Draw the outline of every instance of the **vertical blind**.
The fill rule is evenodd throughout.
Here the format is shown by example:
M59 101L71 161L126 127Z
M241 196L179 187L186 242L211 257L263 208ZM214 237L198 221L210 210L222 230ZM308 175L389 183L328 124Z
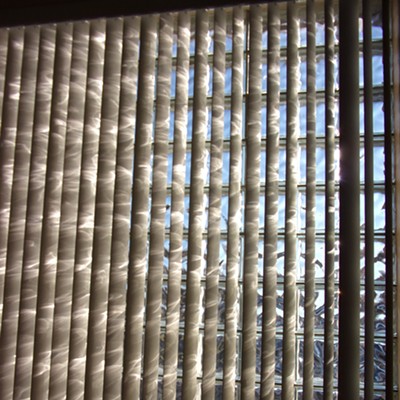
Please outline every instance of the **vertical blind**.
M299 400L348 398L393 399L396 394L393 306L396 277L393 260L392 153L389 16L387 3L365 0L360 9L333 0L280 3L0 29L0 324L0 399L136 399L141 398L272 399ZM355 392L346 392L345 379L354 381Z

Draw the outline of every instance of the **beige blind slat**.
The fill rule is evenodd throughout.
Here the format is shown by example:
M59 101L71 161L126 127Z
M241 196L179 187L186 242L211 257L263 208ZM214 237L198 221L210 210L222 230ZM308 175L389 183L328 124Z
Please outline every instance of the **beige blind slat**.
M26 171L24 171L25 176L13 172L15 157L25 155L23 147L16 151L15 140L19 141L29 134L29 124L16 139L17 117L19 110L20 89L25 89L35 90L31 80L34 79L35 69L34 54L35 42L28 41L24 49L24 30L10 32L9 42L8 64L6 74L5 99L3 106L3 113L0 155L1 180L0 203L2 212L0 215L2 228L0 233L1 261L5 270L0 271L1 277L5 279L1 284L1 290L4 286L3 308L0 345L1 362L0 371L0 397L8 398L12 397L15 374L14 366L18 339L17 335L20 310L23 251L21 247L22 237L25 228L21 226L21 218L26 218L26 199L22 199L26 185ZM21 96L21 112L26 113L28 125L32 111L26 101L31 101L31 93L27 96ZM33 335L27 337L28 346L33 347ZM23 329L19 331L21 335L25 333ZM20 200L15 202L20 194ZM23 69L21 78L21 65ZM20 121L22 123L23 114Z
M0 32L0 124L1 124L3 105L4 98L5 82L6 78L5 73L7 65L8 42L8 35L9 33L7 29L2 29ZM1 136L2 129L0 129L0 138Z
M122 46L122 19L107 20L105 39L105 49L104 72L99 145L94 231L92 271L90 290L89 323L88 327L87 360L85 376L85 397L90 398L101 398L103 394L105 346L107 319L107 305L109 284L112 232L112 223L114 208L114 198L118 116L120 90Z
M43 216L43 225L40 255L36 315L32 380L32 397L37 399L48 397L50 371L50 360L52 336L55 286L57 263L58 243L60 224L60 210L64 162L69 79L71 63L72 24L62 24L57 27L55 49L53 85L51 103L50 125Z
M129 256L130 217L131 205L133 168L134 137L136 102L138 70L139 37L140 33L140 19L136 17L124 19L120 99L119 108L118 137L116 173L112 238L110 283L108 303L108 309L104 381L104 399L114 399L121 396L122 384L123 350L125 321L126 295L126 285Z
M17 131L15 150L15 158L13 182L11 197L10 221L8 243L7 272L13 272L14 277L23 281L24 255L24 238L26 230L27 200L31 149L32 143L35 92L36 88L37 61L40 31L38 28L28 28L24 33L23 53L21 79L20 98L18 114ZM9 364L8 372L11 384L15 372L15 395L18 396L29 388L30 379L19 385L26 377L26 369L21 371L21 362L17 363L14 370ZM12 298L15 306L22 310L26 304L22 293L18 296L16 292L12 294L6 291L6 295L4 313L8 312L6 305ZM12 336L8 338L9 355L20 357L21 339L17 337L15 350L15 342L11 342ZM10 320L4 320L2 335L7 335L11 329L18 329L18 323L21 323L22 315L10 324ZM19 330L21 336L27 331ZM25 349L31 347L25 343ZM12 278L7 273L5 277ZM12 385L7 388L12 391ZM20 290L17 285L14 289Z
M188 96L189 66L190 23L190 14L185 12L179 15L178 24L177 53L176 80L175 114L174 127L173 162L171 198L170 237L168 272L167 315L166 320L164 376L163 392L164 398L174 398L176 394L176 387L179 344L179 332L181 297L181 286L183 251L182 245L183 239L184 206L185 184L185 164L188 111Z
M152 188L152 198L150 238L146 314L145 343L144 351L143 398L156 398L158 389L158 372L160 361L160 333L161 313L165 227L168 152L168 142L170 110L171 63L173 32L172 19L170 15L162 15L160 19L157 81L156 110Z
M127 304L124 353L123 380L123 398L140 398L140 385L143 324L144 312L144 295L146 268L147 246L148 209L150 178L150 163L153 114L155 59L155 54L157 43L157 32L158 16L149 16L142 19L141 32L137 114L137 120L135 146L132 214L130 246L130 259L128 273Z
M316 30L315 26L316 22L316 12L314 2L308 2L306 11L307 27L307 97L306 99L307 111L306 133L307 131L306 180L307 184L306 191L306 239L305 280L305 287L304 306L305 310L304 333L304 353L303 376L303 394L304 400L312 400L314 397L313 389L314 371L314 346L315 306L315 234L316 180Z
M325 111L325 162L326 166L325 175L326 186L325 191L325 304L324 349L324 392L327 393L327 399L333 399L334 367L334 333L335 325L334 321L335 315L335 279L334 275L335 243L335 160L334 156L335 150L335 118L334 114L335 104L335 81L334 76L335 68L334 19L333 0L326 0L325 5Z
M188 262L185 315L184 351L183 356L183 375L182 392L183 398L188 400L194 398L197 392L198 356L200 312L200 282L202 250L202 243L204 210L205 158L205 140L207 129L207 100L208 78L208 42L209 16L206 10L196 11L196 37L194 83L193 116L193 125L191 159L189 232L188 245Z
M276 319L277 261L278 204L279 196L279 130L280 80L280 16L278 5L268 7L268 30L267 87L267 133L266 166L265 207L264 259L263 304L262 349L262 362L261 395L267 399L274 399L275 371Z
M62 398L66 396L71 315L73 279L75 256L77 227L80 173L83 138L81 132L83 131L86 84L87 57L89 33L89 26L87 22L73 24L73 35L71 69L69 87L67 126L65 150L64 175L62 193L58 255L58 262L55 295L53 331L49 391L49 398Z
M80 182L78 217L73 290L71 325L69 352L69 361L67 391L67 397L78 397L84 391L85 379L86 357L89 310L89 297L92 261L92 254L97 171L98 165L98 157L103 74L104 64L105 29L105 20L90 22L90 29L88 67L83 138L82 160Z
M245 136L246 148L245 196L244 247L243 276L243 318L242 323L243 327L242 348L242 380L241 393L242 397L250 399L254 398L255 378L256 345L257 294L258 266L259 215L260 171L261 113L261 62L262 16L260 6L251 6L250 11L249 72L249 91L246 106L246 132Z
M227 269L225 306L226 310L224 344L223 394L225 399L235 399L235 385L237 365L238 361L236 357L238 348L237 344L238 308L238 281L240 262L240 254L241 202L242 154L243 82L244 18L244 10L240 7L233 9L232 24L233 35L232 74L231 121L230 130L230 163L229 186L229 205L227 251Z
M298 93L299 65L298 46L299 38L298 7L293 4L288 4L287 9L288 32L287 75L287 96L286 151L286 178L285 209L285 248L284 271L284 315L283 338L282 383L282 400L289 400L294 398L295 369L295 358L296 340L295 335L296 323L295 319L296 311L296 272L297 262L296 258L297 226L297 196L298 164L297 160L298 154Z
M205 307L205 321L203 363L202 395L214 400L215 394L216 359L217 351L218 300L219 292L219 253L221 237L220 233L222 186L222 165L224 126L224 116L225 100L224 96L225 78L225 53L226 31L226 17L223 9L215 10L214 29L213 100L212 107L212 131L210 177L209 211L208 224L207 260Z

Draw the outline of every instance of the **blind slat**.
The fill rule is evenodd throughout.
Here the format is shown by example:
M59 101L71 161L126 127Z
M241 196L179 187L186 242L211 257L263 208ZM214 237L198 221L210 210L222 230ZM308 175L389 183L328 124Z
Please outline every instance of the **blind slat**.
M100 118L104 61L105 22L104 20L90 22L90 31L88 65L83 138L82 160L80 182L78 216L72 303L71 329L70 334L67 397L77 397L84 392L86 360L86 353L87 347L86 343L89 313L89 296L92 261L92 255L96 185L96 179L98 164Z
M24 279L23 275L24 267L24 242L26 230L27 202L30 162L30 157L32 142L34 107L34 102L36 87L37 61L40 31L38 28L27 28L24 34L23 54L21 78L20 100L19 104L15 153L15 158L13 182L11 197L10 222L8 243L7 272L13 272L15 278L20 272L20 284ZM24 343L17 336L16 345L16 353L17 361L15 367L15 371L10 367L9 374L15 374L14 393L16 398L28 389L31 383L29 371L29 358L21 358L21 348L26 349L32 347L32 339L30 344ZM23 310L21 314L15 321L15 327L22 336L26 333L21 322L26 315ZM16 305L19 299L19 309L24 310L26 303L24 293L20 292L20 299L15 295ZM4 325L4 335L11 326ZM18 329L18 323L23 328ZM9 295L6 290L6 297Z
M217 350L217 327L219 320L218 312L219 296L219 264L220 260L219 253L221 236L220 231L222 187L222 163L224 128L225 51L226 31L226 23L225 12L220 9L215 11L214 30L213 85L212 120L211 162L210 169L210 184L208 230L206 286L205 299L205 323L203 361L202 395L214 400L215 394L216 360Z
M187 84L189 77L190 14L185 12L179 15L177 44L176 89L174 131L173 156L173 166L171 196L170 239L169 256L167 311L166 326L163 394L165 398L176 398L176 387L179 345L179 333L181 298L182 256L183 229L184 213L185 179L185 165L188 111L188 88Z
M116 159L117 133L120 82L122 43L122 19L116 19L107 21L105 37L105 49L104 72L99 145L94 229L92 271L91 278L88 329L88 336L85 379L85 398L100 398L103 393L104 371L104 361L107 315L107 303L108 297L111 251L114 190Z
M233 9L232 24L233 35L232 62L232 89L231 106L230 145L229 201L227 252L227 268L225 308L224 361L223 384L223 395L226 400L235 398L235 384L237 364L236 354L238 349L237 340L238 312L238 281L240 261L240 238L241 216L241 173L242 169L241 154L242 150L243 84L244 16L243 8L237 7Z
M298 90L299 68L298 45L299 37L297 16L298 12L297 6L293 4L288 4L287 12L288 26L287 84L287 95L286 152L286 182L285 205L285 248L284 271L284 315L283 338L282 383L282 396L284 400L294 399L295 365L295 349L296 345L295 332L296 290L296 258L297 198L297 172L298 166L297 162L298 132L298 99L297 94Z
M275 357L276 336L277 278L277 248L278 214L279 172L279 123L280 77L280 31L281 25L279 9L277 5L271 5L268 9L268 33L267 86L267 137L266 160L265 213L264 236L264 267L263 290L262 363L261 395L267 399L274 399L275 375L276 362Z
M132 213L130 247L130 256L128 274L127 300L123 376L123 388L122 397L127 398L140 398L140 380L144 308L144 295L146 268L148 214L151 143L152 132L154 91L155 55L157 40L157 28L158 20L157 16L148 16L142 20L141 31L141 39L138 90L137 121L135 140L133 195Z
M84 106L86 86L86 76L89 29L89 23L74 23L73 34L71 69L69 86L68 107L67 128L65 150L64 177L62 191L60 227L58 254L58 263L55 293L54 316L49 390L49 398L62 398L66 396L71 315L72 293L76 243L78 208L79 192L79 181L83 138L81 133L83 129L84 115Z
M125 320L127 271L129 260L129 243L133 166L134 136L135 120L138 68L140 21L138 17L124 19L120 96L119 109L117 154L114 200L114 209L112 235L111 264L108 305L107 330L105 356L104 399L114 399L121 396L122 384L123 351Z
M200 312L200 281L201 269L204 202L205 166L205 140L207 129L207 100L208 78L208 44L209 16L206 10L196 11L196 37L194 83L192 147L191 154L190 201L188 252L188 261L185 315L184 349L183 358L183 375L182 392L183 398L188 400L194 398L197 392L198 356Z
M171 16L167 15L160 18L159 36L160 36L158 60L155 134L154 143L154 155L152 189L152 201L150 235L149 262L149 268L147 294L145 340L144 354L143 393L144 398L157 397L158 383L158 374L160 354L160 331L164 250L165 228L166 198L168 151L168 143L170 108L170 95L172 40L173 29Z
M246 187L245 195L244 248L243 281L243 317L242 356L242 379L241 392L242 398L254 399L256 351L257 288L258 268L259 214L259 202L260 184L259 180L260 170L261 112L261 61L262 49L261 45L262 35L262 16L260 6L251 6L250 11L249 72L249 92L246 107L246 162L245 183Z

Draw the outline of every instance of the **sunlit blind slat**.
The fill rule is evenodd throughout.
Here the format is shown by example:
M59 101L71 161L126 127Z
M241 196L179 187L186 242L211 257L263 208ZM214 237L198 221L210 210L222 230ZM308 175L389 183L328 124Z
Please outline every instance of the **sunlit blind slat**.
M235 392L237 341L238 311L238 280L240 264L240 236L241 214L241 181L242 161L241 163L243 116L243 53L244 13L242 8L238 7L233 10L232 17L232 85L231 110L230 139L229 192L228 229L227 246L227 268L225 316L224 353L223 392L224 399L235 399Z
M82 160L80 176L79 202L73 286L68 370L67 397L75 397L84 391L85 379L88 319L89 315L89 297L92 260L96 182L98 159L101 103L103 84L105 25L104 20L90 22L89 48L83 134Z
M29 172L31 160L30 155L32 147L32 141L34 109L34 104L37 80L38 54L40 31L36 26L25 31L24 50L22 64L20 98L18 116L16 145L15 150L15 164L11 199L10 226L8 242L8 249L7 266L15 266L14 273L19 267L21 272L21 282L24 282L24 271L26 264L24 260L24 241L27 229L27 204ZM17 339L16 352L17 362L14 370L10 368L8 373L15 374L14 391L15 396L20 396L28 390L31 382L29 370L29 350L33 348L33 334L30 341L26 335L27 331L23 323L27 313L22 312L17 321L20 335ZM23 311L31 300L21 290L19 309ZM7 334L8 327L4 324L2 335ZM20 339L25 335L25 342ZM28 350L25 354L21 354L24 350ZM10 293L5 292L6 296Z
M185 163L188 114L188 88L187 83L189 79L189 54L190 32L190 13L180 13L178 20L176 83L173 158L171 195L170 234L168 283L167 312L166 323L164 372L163 395L167 398L176 396L176 389L179 343L179 333L181 298L181 286L183 251L184 196L185 196Z
M222 185L222 168L224 125L224 113L225 99L224 95L225 79L225 53L226 31L226 20L224 10L220 9L215 11L214 28L213 86L212 121L212 137L211 146L209 207L208 228L207 257L205 304L205 323L203 361L202 395L214 400L215 394L215 385L217 342L218 308L219 282L219 252L221 236L220 232Z
M262 361L261 395L268 399L274 399L275 375L276 317L277 253L278 213L279 189L279 129L280 79L280 18L278 5L271 5L268 10L268 56L267 63L268 69L267 74L267 132L266 165L265 204L264 261L263 298Z
M262 17L259 6L251 6L250 11L249 67L249 90L246 105L246 131L245 135L246 151L245 190L244 252L243 269L243 311L242 366L241 370L242 378L241 395L245 398L253 399L255 385L256 335L257 299L259 221L260 167L261 115L261 59Z
M67 126L65 150L64 175L62 191L60 226L58 257L57 275L55 291L54 320L50 374L49 393L49 398L62 398L66 395L71 313L73 278L75 255L77 226L79 191L79 178L81 159L82 143L83 139L81 133L83 129L85 91L86 87L87 52L88 48L89 26L87 22L74 24L73 35L71 69L69 87Z
M286 400L293 399L294 395L295 369L295 349L296 345L295 332L296 286L296 239L297 217L297 183L298 165L297 160L298 154L298 100L299 58L298 53L299 27L297 17L298 10L295 4L288 4L288 24L287 28L288 32L287 77L287 92L286 153L286 181L285 204L285 249L284 272L284 315L283 338L282 383L282 398Z
M163 269L165 226L168 149L169 119L171 63L172 43L172 19L170 15L160 17L157 83L154 149L154 160L153 165L151 223L150 230L149 259L146 310L146 320L143 374L143 396L147 398L156 397L158 388L158 370L160 362L160 334L161 312Z
M29 40L24 47L24 30L9 33L9 42L8 59L5 83L0 154L0 174L1 188L0 192L1 222L2 229L0 235L1 260L0 275L2 280L1 284L3 306L0 345L1 362L0 373L0 397L12 397L15 374L14 364L18 345L18 326L20 314L21 286L23 262L21 244L25 227L21 226L21 222L26 218L26 201L23 197L26 184L25 177L14 170L14 163L26 151L24 147L16 149L16 143L29 133L29 125L17 135L17 124L18 112L26 113L27 123L30 117L29 104L25 104L31 94L21 96L20 89L35 91L31 79L34 79L35 67L33 59L38 56L32 54L35 44ZM27 337L29 343L29 347L33 348L33 335ZM46 65L51 75L51 63ZM27 332L20 329L20 334L22 335ZM18 195L22 195L20 200L16 202Z
M104 366L104 359L107 317L107 306L109 283L112 231L112 221L114 209L114 200L118 115L120 85L122 38L122 19L108 20L105 35L105 51L103 89L103 95L101 113L96 195L93 246L93 255L90 294L87 353L85 392L86 398L100 398L103 394Z
M151 141L153 126L153 108L155 75L155 52L157 44L157 34L158 16L148 16L142 20L141 29L140 59L139 70L137 120L135 139L135 146L134 167L132 212L130 246L130 257L128 271L127 301L123 374L123 386L122 397L127 398L140 398L140 380L142 361L141 355L142 351L142 343L144 311L144 293L146 269L147 248L148 204L149 200Z
M192 146L191 152L190 201L187 281L185 311L185 324L183 358L183 375L182 392L183 398L188 400L195 397L197 392L197 378L199 362L198 358L200 311L200 283L202 248L202 240L204 221L204 186L206 178L205 173L205 139L207 128L207 104L206 100L208 85L208 42L209 16L207 11L201 10L196 12L196 32L194 86L193 111Z
M304 353L303 376L303 394L304 400L312 400L314 396L313 391L314 367L314 336L315 314L315 229L316 163L316 36L316 30L315 26L316 20L316 12L314 2L308 2L306 11L307 29L307 117L306 126L307 140L306 144L307 148L306 165L306 235L305 239L306 243L305 270L305 287L304 306L305 310L304 333Z

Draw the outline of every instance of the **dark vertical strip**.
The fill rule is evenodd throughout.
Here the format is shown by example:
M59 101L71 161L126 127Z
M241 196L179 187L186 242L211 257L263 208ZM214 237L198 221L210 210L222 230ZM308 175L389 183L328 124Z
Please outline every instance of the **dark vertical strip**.
M363 56L364 78L364 123L365 127L364 148L365 172L364 170L365 182L365 345L364 366L365 370L364 381L364 392L365 400L373 400L374 396L374 336L375 314L374 268L374 198L373 153L374 149L373 136L373 119L372 64L372 13L370 0L363 0Z
M71 71L69 86L68 114L65 153L64 178L62 192L59 242L57 276L55 292L55 302L50 377L49 399L60 400L66 397L69 344L70 332L73 277L75 258L80 174L83 137L84 110L88 53L89 23L85 22L74 23Z
M47 398L49 389L52 335L53 331L55 284L57 268L58 241L60 226L60 215L65 147L69 80L71 64L72 29L71 23L57 25L53 85L53 89L51 97L51 108L49 142L46 172L42 238L41 242L35 331L32 380L32 399L39 399Z
M339 372L338 389L339 400L355 399L359 397L359 380L360 296L360 196L359 151L360 146L359 131L359 66L358 33L359 4L358 0L351 2L344 0L340 0L339 7L339 31L340 37L344 38L339 49L339 82L340 86L339 101L340 123L340 206L339 293Z
M110 283L108 303L107 333L106 342L104 389L104 398L108 400L120 398L122 387L123 348L125 320L127 272L129 259L129 243L133 166L134 137L137 87L140 22L140 17L124 18L123 45L118 130L117 158L115 184L111 258Z
M325 3L325 166L325 268L325 300L324 307L325 311L324 332L324 400L333 400L334 373L334 345L335 291L334 263L335 253L335 140L335 55L334 8L332 0L326 0ZM358 159L358 152L354 157Z
M394 373L394 359L393 355L394 351L394 325L393 316L394 296L393 249L393 183L392 170L393 166L392 159L392 100L391 49L391 32L390 5L390 1L382 1L383 48L384 80L384 124L385 136L384 141L385 163L385 242L386 276L386 286L385 290L386 296L386 347L385 351L386 355L386 400L393 400Z
M10 312L10 298L14 299L13 309L15 313L10 319L4 320L3 335L8 335L8 352L1 355L1 362L9 361L7 356L12 355L17 357L8 368L8 373L15 373L14 392L14 398L28 397L31 380L30 370L31 364L29 356L25 358L20 352L21 348L32 348L33 336L26 338L24 329L18 329L23 319L22 314L26 317L25 311L18 312L26 307L25 299L21 292L21 287L15 284L19 278L21 285L24 279L24 242L26 235L27 210L28 206L27 199L31 158L35 97L37 80L38 52L40 33L40 29L36 27L30 27L25 30L23 52L21 79L20 100L18 112L17 131L15 150L15 160L12 180L13 182L10 207L10 219L6 271L6 279L4 312ZM14 287L15 291L11 298L8 286ZM21 341L20 335L25 338Z
M82 157L79 194L79 201L73 285L72 297L71 326L69 348L68 379L67 388L67 398L76 398L81 396L84 391L87 341L89 310L89 300L93 242L95 202L99 141L101 101L102 97L104 58L105 26L104 19L90 22L90 31L86 95L85 103Z
M296 234L297 224L297 172L298 142L297 138L298 132L298 94L299 66L298 43L299 39L298 18L298 7L290 2L287 7L288 39L287 70L287 112L286 135L286 184L285 207L285 248L284 271L284 315L283 338L282 385L282 400L290 400L294 398L295 368L295 350L296 346L295 329L296 301L296 256L297 238Z
M212 120L212 132L210 178L209 212L208 225L207 262L206 294L205 303L205 322L203 364L202 396L211 400L215 398L215 383L217 344L218 305L219 263L221 207L222 187L222 158L224 127L224 110L225 60L226 22L225 11L218 8L215 12L214 29L214 48L213 81Z
M150 161L153 124L153 116L155 60L155 54L157 43L157 36L158 16L149 16L142 19L138 91L137 120L135 143L133 192L129 266L128 273L126 320L124 351L123 386L122 399L133 399L140 398L140 381L142 361L142 345L145 278L147 266L148 217Z
M158 63L157 76L157 89L153 171L152 188L152 202L149 253L149 267L147 291L146 318L143 375L143 398L157 398L158 382L158 374L160 358L160 331L164 249L166 201L169 127L170 109L171 63L173 36L172 16L168 14L162 14L160 18Z
M85 390L84 395L86 399L102 398L103 390L106 329L107 325L107 305L109 284L112 232L112 223L114 208L114 197L117 135L122 49L122 19L111 19L106 22L104 74L99 143L95 215L93 246L93 256L91 276L88 330L87 357L85 376Z
M262 362L261 392L262 398L274 400L275 374L276 328L276 323L277 257L278 217L279 171L279 114L280 92L280 28L281 24L278 5L271 4L268 8L268 27L267 94L267 138L265 203L266 207L265 215L264 248L264 270L263 293Z
M197 389L197 377L199 360L197 358L199 342L200 302L200 275L202 250L201 246L202 242L204 210L203 202L205 177L204 165L205 151L205 140L207 129L206 121L207 117L208 63L208 42L209 16L207 10L196 11L196 37L194 91L193 110L193 131L191 160L189 234L188 243L188 259L187 288L185 314L184 352L183 357L183 399L190 400L196 397Z
M233 29L232 70L231 124L230 141L230 163L229 186L229 209L227 251L227 274L226 287L224 353L223 394L224 400L235 400L235 387L237 356L237 330L238 318L237 314L238 300L238 281L240 260L239 256L240 252L241 202L241 174L242 126L243 78L243 50L244 28L244 13L241 7L233 8L232 23Z
M262 48L261 44L262 34L262 21L261 6L253 5L250 9L250 54L249 77L249 92L246 105L246 174L245 183L246 187L245 198L245 209L243 283L243 314L242 365L241 398L253 399L255 392L256 336L257 302L258 270L259 213L260 173L261 120L261 66Z
M176 398L176 385L179 344L179 334L181 295L182 253L185 185L185 162L187 129L189 68L190 20L190 13L184 12L179 14L178 23L178 49L176 65L176 87L175 110L173 156L173 169L171 195L170 245L168 280L167 314L166 323L163 394L165 399Z
M315 307L315 242L316 170L316 56L316 13L314 0L307 1L307 90L306 99L307 113L306 130L307 134L306 145L306 246L305 273L305 295L304 306L305 310L304 321L304 353L303 376L303 400L312 400L314 397L313 389L314 371L314 341Z

